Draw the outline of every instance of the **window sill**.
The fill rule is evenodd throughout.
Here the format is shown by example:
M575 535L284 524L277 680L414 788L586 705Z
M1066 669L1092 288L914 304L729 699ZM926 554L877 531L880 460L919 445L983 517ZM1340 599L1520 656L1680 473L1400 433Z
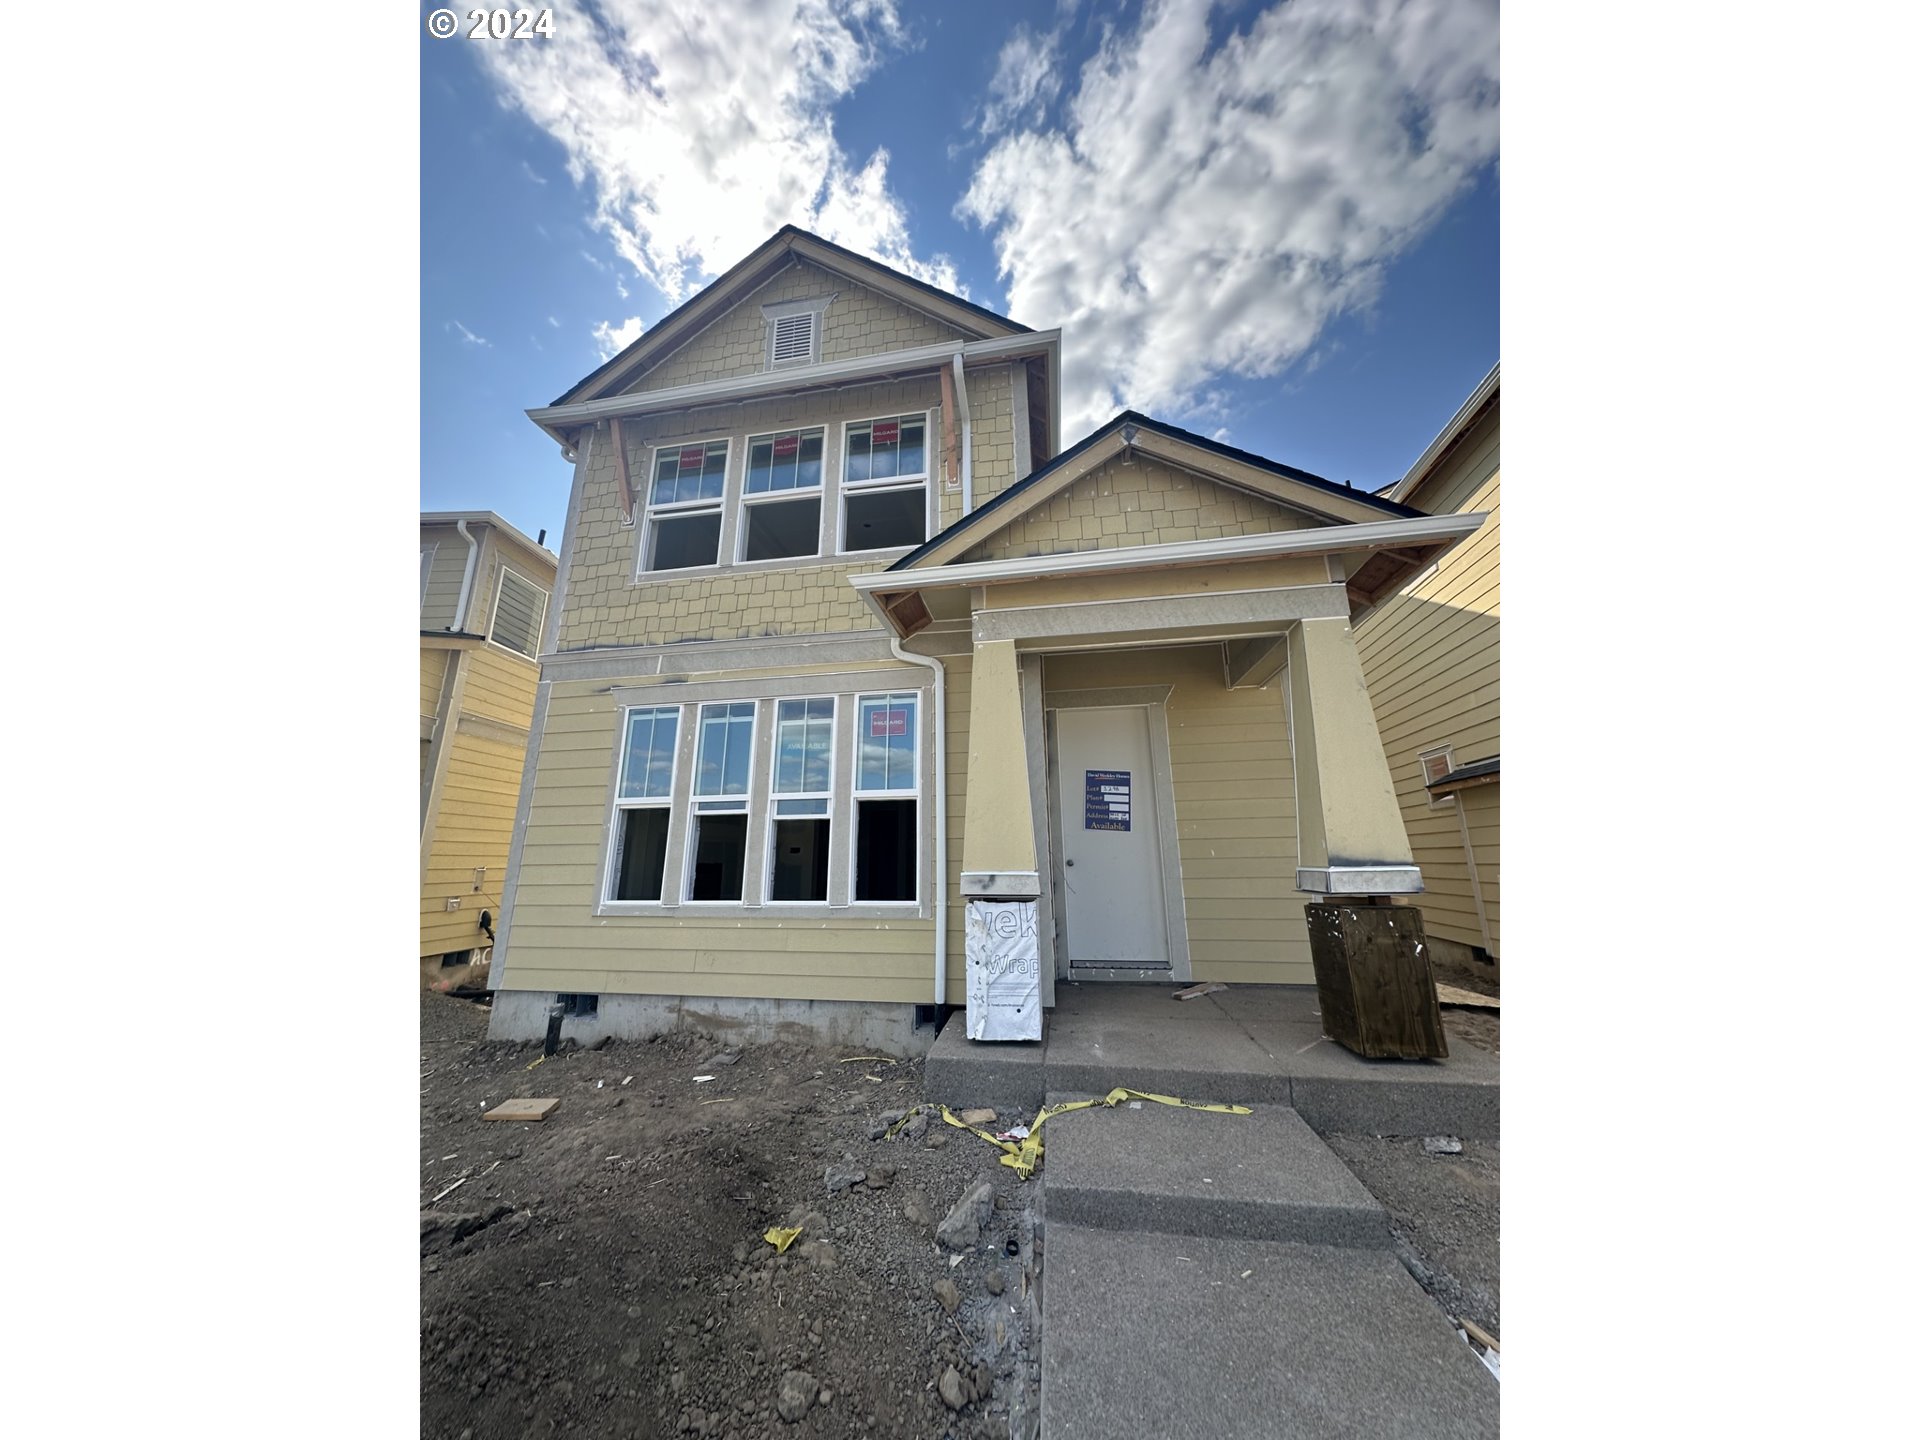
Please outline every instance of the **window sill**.
M746 919L839 921L880 920L931 920L931 910L920 902L866 902L838 905L827 902L769 902L755 905L742 902L684 902L680 903L603 901L593 909L594 918L675 918L692 920L721 919L736 921Z
M912 552L915 546L901 546L869 551L841 552L788 559L748 561L671 570L639 572L630 582L630 588L673 580L714 578L734 574L781 570L823 570L840 568L849 561L864 561L877 556L899 557Z

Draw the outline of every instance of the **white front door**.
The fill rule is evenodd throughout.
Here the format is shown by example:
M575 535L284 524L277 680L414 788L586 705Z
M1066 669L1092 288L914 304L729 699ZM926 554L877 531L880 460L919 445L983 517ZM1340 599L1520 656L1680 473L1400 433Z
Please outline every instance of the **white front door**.
M1146 707L1056 710L1055 714L1059 894L1069 970L1125 970L1142 979L1165 978L1171 969Z

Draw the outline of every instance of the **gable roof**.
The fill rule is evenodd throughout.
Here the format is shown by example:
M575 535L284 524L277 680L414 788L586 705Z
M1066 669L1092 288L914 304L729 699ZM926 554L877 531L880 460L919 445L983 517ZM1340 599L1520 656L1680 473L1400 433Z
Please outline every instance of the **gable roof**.
M1324 515L1331 524L1366 519L1418 518L1425 513L1388 498L1356 489L1128 410L1117 416L985 504L954 523L887 568L894 572L950 563L981 540L1035 508L1111 454L1137 445L1143 435L1150 439L1144 451L1227 484L1250 489L1268 499ZM1211 456L1241 470L1236 477L1203 462ZM1271 477L1271 483L1259 484L1260 477ZM1181 456L1182 449L1201 452Z
M646 333L551 402L556 407L600 395L638 374L692 337L793 258L802 259L878 291L953 326L975 339L1030 333L1029 327L795 226L787 224L747 256L649 328Z

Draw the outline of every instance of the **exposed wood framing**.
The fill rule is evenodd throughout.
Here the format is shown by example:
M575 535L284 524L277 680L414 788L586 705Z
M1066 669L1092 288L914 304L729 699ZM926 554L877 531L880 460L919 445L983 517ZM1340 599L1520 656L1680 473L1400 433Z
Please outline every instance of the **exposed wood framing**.
M940 370L944 443L944 483L949 487L957 487L960 481L958 448L959 438L953 376L951 366L943 366Z
M634 498L630 474L628 452L625 444L621 417L615 416L610 421L612 440L619 486L618 490L623 522L631 524L634 518Z

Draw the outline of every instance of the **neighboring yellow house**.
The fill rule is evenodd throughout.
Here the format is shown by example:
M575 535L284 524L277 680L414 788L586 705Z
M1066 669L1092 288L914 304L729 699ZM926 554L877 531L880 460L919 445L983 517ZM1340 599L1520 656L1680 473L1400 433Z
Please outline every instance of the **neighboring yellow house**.
M1316 898L1409 895L1421 889L1348 622L1479 527L1480 515L1430 515L1128 412L1063 451L1059 442L1059 331L1036 332L789 226L553 404L528 412L574 462L573 482L532 729L537 757L522 786L492 984L496 1037L536 1037L559 998L582 1033L644 1034L684 1022L749 1037L805 1034L908 1049L931 1042L927 1019L966 1000L967 959L1021 946L1049 1006L1057 980L1313 982L1304 906Z
M519 790L538 671L534 656L539 650L557 563L553 554L490 512L421 514L421 904L420 955L423 986L457 987L485 977L504 882L515 803Z
M1354 630L1408 835L1427 886L1418 903L1436 960L1497 964L1500 951L1499 906L1499 368L1497 364L1401 481L1384 492L1388 498L1439 514L1474 512L1488 516L1478 533L1417 576L1400 594L1358 620Z

